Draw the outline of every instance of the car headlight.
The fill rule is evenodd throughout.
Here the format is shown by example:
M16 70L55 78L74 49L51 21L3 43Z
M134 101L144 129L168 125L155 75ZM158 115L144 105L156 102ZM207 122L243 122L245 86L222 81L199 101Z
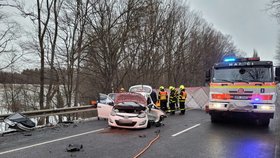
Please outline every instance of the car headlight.
M261 110L272 110L272 107L267 105L263 105L259 108L261 108Z
M141 113L136 117L141 118L145 118L146 117L146 113L144 112Z
M114 110L112 110L110 114L112 116L116 116L116 111Z

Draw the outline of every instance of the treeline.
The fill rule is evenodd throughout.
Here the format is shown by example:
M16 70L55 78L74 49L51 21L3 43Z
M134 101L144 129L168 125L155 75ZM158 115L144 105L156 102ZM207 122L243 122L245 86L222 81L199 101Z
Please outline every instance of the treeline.
M0 71L0 83L3 84L39 84L40 82L39 77L40 79L40 71L37 69L28 69L24 70L20 73L14 72L10 72Z
M36 69L26 69L19 73L18 72L14 72L0 71L0 84L40 84L40 69L34 68ZM45 69L45 84L47 84L51 81L48 80L50 79L46 77L50 75L50 69Z
M29 17L35 28L28 39L24 44L24 51L39 53L40 61L40 70L26 70L20 75L23 79L22 83L40 83L40 108L49 108L54 97L62 95L65 99L64 106L76 105L80 102L92 99L100 92L107 93L118 90L121 86L127 89L129 86L137 84L147 84L156 88L162 85L166 87L170 85L177 86L181 84L188 86L204 86L205 71L226 55L235 55L235 47L229 35L224 35L210 24L199 14L183 3L183 1L161 0L75 0L71 1L57 0L47 0L39 1L29 10L21 1L15 0L14 3L8 5L17 9L25 17ZM48 84L47 92L43 87ZM55 85L64 85L62 88Z

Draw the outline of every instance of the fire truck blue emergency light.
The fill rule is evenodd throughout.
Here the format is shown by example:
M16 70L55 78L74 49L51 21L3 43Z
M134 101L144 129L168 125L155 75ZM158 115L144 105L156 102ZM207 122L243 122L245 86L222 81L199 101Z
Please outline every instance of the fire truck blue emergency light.
M226 58L225 57L224 62L233 62L237 59L233 58Z

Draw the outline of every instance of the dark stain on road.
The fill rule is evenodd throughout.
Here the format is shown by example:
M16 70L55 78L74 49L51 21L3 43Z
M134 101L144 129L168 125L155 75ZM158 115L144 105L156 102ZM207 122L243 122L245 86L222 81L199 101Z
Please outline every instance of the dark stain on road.
M114 129L108 128L98 133L106 134L110 133L123 135L132 134L131 132L132 130L118 128Z

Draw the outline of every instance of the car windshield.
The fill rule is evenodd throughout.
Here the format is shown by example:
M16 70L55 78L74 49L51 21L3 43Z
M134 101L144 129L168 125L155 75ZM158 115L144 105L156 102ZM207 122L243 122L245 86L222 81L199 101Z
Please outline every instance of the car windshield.
M116 93L112 93L108 94L109 97L114 101L115 101Z
M99 96L99 102L103 104L106 104L112 102L112 101L107 95L100 93Z
M273 80L271 67L240 67L238 68L220 68L214 69L214 73L213 77L212 82L272 82Z

